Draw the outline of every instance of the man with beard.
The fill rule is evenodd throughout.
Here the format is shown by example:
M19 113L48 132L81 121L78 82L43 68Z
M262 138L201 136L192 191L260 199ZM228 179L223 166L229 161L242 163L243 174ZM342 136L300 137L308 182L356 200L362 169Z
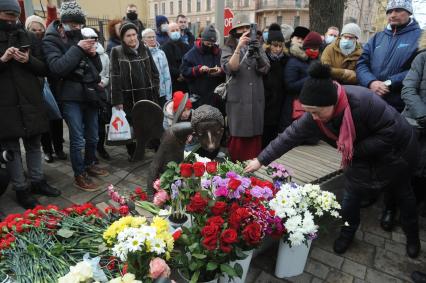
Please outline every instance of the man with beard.
M54 85L63 107L63 116L69 128L70 146L70 157L75 177L74 185L83 191L94 191L99 189L90 177L108 176L108 172L94 165L96 158L95 154L98 141L98 125L99 93L98 85L101 80L100 73L102 66L99 56L96 52L96 38L82 38L81 28L85 23L85 15L76 1L62 3L59 20L55 20L48 28L43 43L43 49L52 77L56 78ZM81 153L84 148L84 160Z
M17 202L26 209L33 208L39 203L32 193L40 194L48 196L59 196L61 192L47 184L43 175L40 139L42 134L48 130L48 119L42 96L43 85L40 78L46 75L47 69L42 57L41 52L34 35L25 31L18 21L20 10L17 0L1 0L0 5L0 83L2 87L0 101L0 111L2 115L0 122L0 148L13 152L13 160L7 163L7 169L10 176L12 186L16 192ZM26 157L28 172L28 178L32 185L28 187L21 158L20 141L22 138L26 153Z

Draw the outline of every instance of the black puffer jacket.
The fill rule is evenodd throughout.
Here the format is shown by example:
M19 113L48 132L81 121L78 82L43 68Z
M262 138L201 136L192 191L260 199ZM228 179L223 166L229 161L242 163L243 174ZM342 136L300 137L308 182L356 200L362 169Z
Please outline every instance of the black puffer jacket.
M166 55L172 80L172 92L179 91L188 92L188 86L186 82L177 80L181 74L180 67L182 63L184 55L189 51L190 47L186 44L180 40L176 41L168 40L161 48Z
M56 97L61 101L68 101L87 102L88 98L85 89L85 85L96 85L100 80L99 74L102 69L102 64L98 54L90 58L77 44L80 38L73 39L69 39L61 35L58 30L60 23L57 19L49 25L43 40L43 49L50 72L52 87ZM76 70L82 70L83 76L78 75L79 71ZM88 64L82 64L83 61Z
M24 64L18 62L13 59L5 63L0 61L0 112L2 116L0 120L0 140L13 139L24 137L29 137L43 133L48 130L48 119L42 95L43 80L39 79L47 74L47 69L42 57L42 54L34 36L22 29L11 32L0 31L0 58L9 47L18 47L27 45L31 45L29 61Z
M348 189L382 188L396 178L411 170L417 165L418 147L414 130L400 114L383 100L366 88L358 86L344 86L348 97L356 133L356 139L354 143L354 152L352 163L345 169L346 185ZM331 145L336 147L336 142L325 137L320 130L310 113L305 113L302 117L294 122L262 151L258 158L261 163L266 165L300 144L308 138L315 136L320 137ZM338 136L342 118L341 116L330 121L326 126Z

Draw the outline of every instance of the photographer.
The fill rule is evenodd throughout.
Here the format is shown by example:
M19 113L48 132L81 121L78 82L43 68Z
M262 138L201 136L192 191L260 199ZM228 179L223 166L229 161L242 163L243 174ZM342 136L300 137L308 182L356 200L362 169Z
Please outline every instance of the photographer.
M261 150L263 128L264 126L264 110L265 100L264 96L263 75L267 74L270 68L269 61L259 42L256 38L256 29L250 29L250 24L241 22L238 18L234 17L233 23L233 27L222 51L221 66L227 75L227 81L232 77L227 87L228 91L226 102L226 111L230 133L230 137L228 145L228 150L233 161L237 160L242 161L253 158L259 154Z
M10 150L14 160L7 163L7 168L13 187L16 192L17 202L24 208L33 208L39 203L30 192L51 196L60 196L60 191L49 186L44 179L43 175L40 138L42 133L48 130L48 119L42 96L42 81L38 78L46 75L47 69L44 63L34 35L24 30L17 22L20 12L20 7L16 0L0 1L0 85L2 86L0 100L0 107L2 115L0 122L0 148L4 150ZM29 189L25 178L21 157L20 141L21 137L25 148L28 173L28 178L32 183Z
M95 38L83 38L81 29L85 22L84 14L77 2L64 2L61 7L60 20L56 20L48 27L43 43L43 48L49 68L53 77L56 77L55 87L63 107L63 115L69 129L70 145L70 157L75 177L75 186L85 191L94 191L99 189L90 177L107 176L108 172L95 166L95 155L98 138L98 118L99 100L98 85L100 81L99 73L102 69L101 61L96 51L97 42ZM81 152L85 148L84 160Z

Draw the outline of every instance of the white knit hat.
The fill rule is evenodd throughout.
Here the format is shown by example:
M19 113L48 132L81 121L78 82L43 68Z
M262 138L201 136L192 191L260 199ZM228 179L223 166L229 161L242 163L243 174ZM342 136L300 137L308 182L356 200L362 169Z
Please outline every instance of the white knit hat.
M405 10L411 14L413 14L413 11L412 0L389 0L387 5L386 12L386 13L390 10L399 8Z
M341 32L342 36L344 34L351 34L358 38L358 40L361 36L361 30L359 26L357 24L353 23L349 23L345 25L344 25Z
M27 31L33 22L34 22L38 23L42 25L45 30L46 28L46 26L44 20L40 17L36 15L32 15L27 18L25 22L25 28Z

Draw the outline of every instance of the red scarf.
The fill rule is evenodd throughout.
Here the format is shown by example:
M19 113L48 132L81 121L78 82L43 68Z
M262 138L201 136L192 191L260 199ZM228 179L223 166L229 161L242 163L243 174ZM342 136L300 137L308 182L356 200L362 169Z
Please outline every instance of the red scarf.
M329 138L336 141L338 151L342 154L342 165L345 169L349 165L352 159L353 155L353 144L355 140L356 136L355 127L353 121L350 107L345 90L341 85L334 81L337 87L338 96L338 100L335 106L334 112L332 118L339 116L343 111L343 118L338 137L325 126L321 121L317 120L316 121L321 131Z

